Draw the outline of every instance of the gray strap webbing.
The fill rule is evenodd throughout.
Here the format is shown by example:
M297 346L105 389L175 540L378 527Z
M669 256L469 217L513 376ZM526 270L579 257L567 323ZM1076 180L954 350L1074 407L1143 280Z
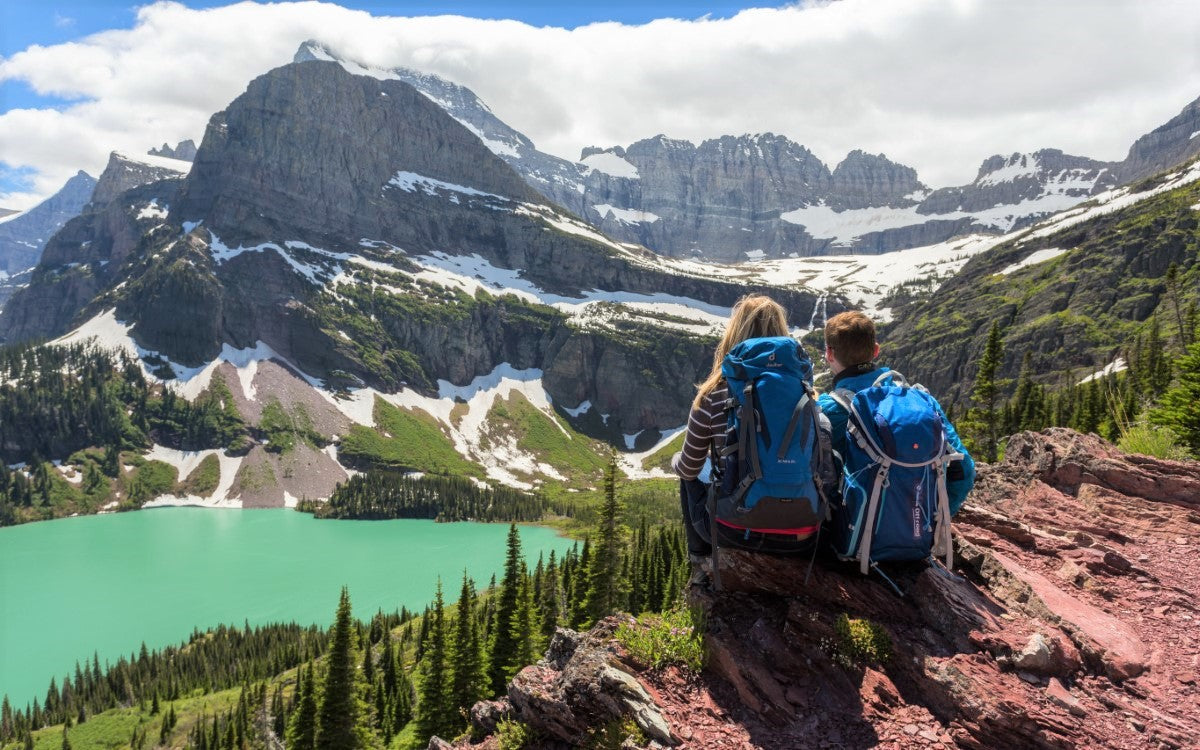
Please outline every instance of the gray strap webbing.
M810 397L806 392L797 403L794 409L784 434L780 443L777 455L777 459L781 460L785 458L790 444L796 430L806 409L812 402ZM804 439L802 435L801 444L803 444Z
M742 408L742 435L745 436L743 444L748 450L751 475L755 481L763 477L758 447L758 427L753 404L753 384L748 384L744 391L744 398Z
M885 464L877 470L866 512L862 522L866 527L862 529L859 550L860 571L864 575L868 575L870 570L870 556L876 515L880 496L888 475L888 469Z
M854 395L853 391L843 388L839 388L832 391L828 394L833 400L849 413Z
M947 480L947 469L950 462L963 459L963 453L948 453L942 457L938 470L937 481L938 503L936 513L937 517L932 554L936 557L944 557L947 570L953 569L953 554L952 533Z

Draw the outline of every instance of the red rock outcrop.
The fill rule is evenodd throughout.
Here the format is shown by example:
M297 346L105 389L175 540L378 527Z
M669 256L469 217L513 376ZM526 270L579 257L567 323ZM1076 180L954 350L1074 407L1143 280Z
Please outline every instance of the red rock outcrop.
M877 577L861 577L853 566L819 558L806 586L807 562L734 552L721 553L723 592L693 586L689 598L707 614L708 667L698 675L678 669L632 670L611 640L593 673L619 665L654 702L639 709L661 717L670 733L649 743L687 748L1042 748L1200 748L1200 606L1200 462L1172 462L1122 454L1100 438L1054 429L1011 437L1004 463L981 467L977 489L955 522L956 571L920 566L888 570L905 595L899 596ZM589 671L565 669L549 659L517 676L508 709L565 747L572 743L560 710L575 690L595 696L596 689L573 684ZM836 624L841 615L871 622L890 639L891 655L879 659L848 654ZM594 650L612 628L604 624L583 639ZM529 681L546 687L542 698L526 688Z

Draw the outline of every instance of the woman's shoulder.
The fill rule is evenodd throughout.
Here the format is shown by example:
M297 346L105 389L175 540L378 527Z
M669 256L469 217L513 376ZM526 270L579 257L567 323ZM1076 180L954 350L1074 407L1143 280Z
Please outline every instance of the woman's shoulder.
M728 389L725 382L722 380L708 393L704 397L700 405L701 410L711 414L717 411L723 411L725 402L728 398Z

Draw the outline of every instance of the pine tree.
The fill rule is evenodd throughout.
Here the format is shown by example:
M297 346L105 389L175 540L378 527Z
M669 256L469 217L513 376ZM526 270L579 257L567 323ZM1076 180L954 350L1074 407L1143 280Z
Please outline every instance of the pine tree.
M532 583L532 577L523 571L517 609L513 617L513 629L517 637L514 655L514 675L519 669L536 661L536 627L535 608Z
M590 566L591 554L590 537L585 537L580 553L571 571L570 594L568 601L569 622L572 627L577 629L582 627L587 620L586 597Z
M561 614L561 601L558 577L559 573L555 556L555 551L551 550L549 561L543 576L543 586L539 603L540 609L540 623L539 628L543 637L547 639L552 637L558 625Z
M516 525L511 523L508 535L506 560L495 612L494 633L488 670L488 685L491 696L504 692L507 681L515 673L516 663L517 634L513 631L513 622L520 594L522 564L520 539Z
M426 616L430 618L428 640L421 666L420 696L416 712L417 734L419 739L426 740L435 735L450 735L454 730L454 717L449 715L450 689L447 665L447 644L444 607L441 582L439 577L433 607Z
M351 608L348 590L343 587L326 657L326 668L318 714L315 747L319 750L350 750L370 745L369 722L369 711L362 696L365 689L358 668L356 629L351 617Z
M1179 284L1179 271L1177 263L1173 262L1168 267L1165 279L1167 290L1167 296L1172 305L1173 316L1176 322L1181 349L1186 352L1187 346L1191 343L1185 322L1185 314L1181 304Z
M468 709L478 700L483 697L483 688L486 677L484 670L475 616L475 601L474 586L464 570L462 585L457 606L453 637L453 663L450 704L460 709Z
M315 678L314 665L310 661L306 677L302 666L297 668L296 703L287 726L286 743L288 750L315 750L317 708L315 693Z
M996 378L996 373L1002 361L1003 345L999 321L995 321L990 328L986 344L978 365L978 371L972 395L972 399L976 406L975 422L980 433L984 460L993 463L997 460L999 440L999 416L995 407L999 384Z
M617 459L614 451L610 457L604 480L604 500L601 509L597 538L588 572L586 602L587 617L594 622L613 612L620 604L623 580L620 571L622 548L619 523L620 506L617 491Z
M1163 395L1157 408L1151 411L1149 416L1153 423L1171 428L1194 455L1200 456L1200 342L1189 347L1188 354L1177 361L1178 383Z

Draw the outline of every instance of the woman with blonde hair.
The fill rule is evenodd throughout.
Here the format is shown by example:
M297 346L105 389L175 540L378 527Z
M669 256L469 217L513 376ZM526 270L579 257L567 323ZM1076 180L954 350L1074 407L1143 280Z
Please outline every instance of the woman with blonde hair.
M734 307L724 333L714 352L712 368L706 379L699 384L689 417L683 449L673 458L672 467L681 480L680 492L682 509L689 550L694 562L703 566L703 558L711 553L711 530L709 512L706 505L709 456L720 454L726 442L728 388L721 371L727 354L737 345L749 339L768 337L785 337L789 335L785 310L766 295L754 294L741 298ZM795 537L746 531L719 526L723 546L726 535L736 536L741 547L754 534L754 546L764 551L787 552L792 548Z

